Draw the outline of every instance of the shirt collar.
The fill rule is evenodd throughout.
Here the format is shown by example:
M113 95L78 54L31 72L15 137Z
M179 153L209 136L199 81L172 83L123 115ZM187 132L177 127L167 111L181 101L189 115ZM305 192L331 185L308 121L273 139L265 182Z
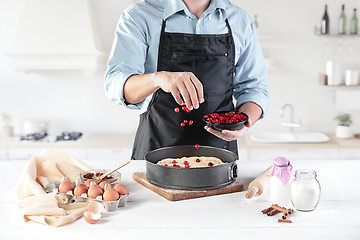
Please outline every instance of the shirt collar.
M163 19L165 20L169 17L180 11L183 11L187 8L186 7L182 0L165 0L164 3Z
M182 0L164 0L164 4L163 19L165 20L169 17L180 11L183 11L188 14L190 13ZM206 15L214 12L218 9L225 11L227 7L230 3L229 0L211 0L210 4L208 8L205 12Z

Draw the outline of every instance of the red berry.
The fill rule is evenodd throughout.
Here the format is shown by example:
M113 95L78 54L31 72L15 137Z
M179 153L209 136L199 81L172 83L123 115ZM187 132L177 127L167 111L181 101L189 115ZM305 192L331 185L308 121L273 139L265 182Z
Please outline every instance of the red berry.
M209 114L204 116L205 120L211 123L217 123L226 124L237 123L237 122L246 120L246 116L243 114L238 112L236 113L232 112L229 112L225 113L215 113Z
M186 124L188 121L186 120L182 121Z
M185 168L189 168L190 166L189 165L185 165Z
M183 164L188 165L188 162L186 161L183 162L185 163Z
M187 107L186 106L182 106L182 110L185 111L187 110Z
M208 166L213 166L213 164L214 163L210 162L209 161Z
M200 162L200 158L199 160L197 157L196 162Z
M179 112L180 110L177 106L174 110L175 112Z
M164 166L168 166L166 163Z
M173 165L174 164L178 162L175 160L172 161Z
M200 147L197 143L195 146L196 149L199 149Z
M177 167L177 165L175 164L173 164L173 167Z
M189 125L192 125L193 124L193 120L190 120L189 123Z
M180 127L184 127L185 125L186 124L182 122L180 125L182 126Z

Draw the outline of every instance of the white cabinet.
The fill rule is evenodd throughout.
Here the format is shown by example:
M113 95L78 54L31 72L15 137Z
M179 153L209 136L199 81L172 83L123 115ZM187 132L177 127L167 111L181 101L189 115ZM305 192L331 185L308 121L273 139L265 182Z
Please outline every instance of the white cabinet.
M116 148L112 149L98 148L55 148L54 150L63 152L71 155L81 161L92 160L101 160L99 161L116 160L123 161L130 160L131 156L132 149L128 148ZM12 148L10 149L0 149L0 160L27 160L31 159L34 155L39 155L43 149L39 148Z
M116 148L114 149L89 149L87 152L87 160L119 160L119 162L125 161L131 159L131 155L132 149L128 148Z
M81 161L86 160L87 158L87 153L88 149L86 148L61 148L57 149L52 149L55 150L60 151L68 154L72 156Z
M337 159L338 154L338 150L335 148L249 148L245 150L241 148L240 153L240 160L272 160L278 156L282 156L287 158L291 160L298 160L302 159L307 160L307 159L311 160L332 159ZM242 155L247 158L245 159L241 156ZM243 152L246 151L246 153Z
M341 159L360 159L360 147L358 148L340 148L339 151L338 158Z
M37 155L41 152L41 149L37 148L9 148L8 151L8 160L28 160Z
M3 160L7 160L8 158L7 153L7 149L0 149L0 161Z

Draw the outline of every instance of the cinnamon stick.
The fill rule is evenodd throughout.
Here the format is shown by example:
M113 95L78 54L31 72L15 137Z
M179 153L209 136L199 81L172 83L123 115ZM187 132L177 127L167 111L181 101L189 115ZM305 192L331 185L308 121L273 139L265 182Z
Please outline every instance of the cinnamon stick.
M281 211L275 209L273 210L268 213L267 212L267 216L272 216L280 212Z
M287 219L286 220L282 219L278 219L278 223L279 222L292 223L292 221Z
M261 211L263 214L266 214L273 210L273 209L274 208L271 207L267 208Z
M271 208L272 206L272 208L280 211L284 213L290 214L294 211L291 209L287 209L283 207L281 207L276 204L272 204Z

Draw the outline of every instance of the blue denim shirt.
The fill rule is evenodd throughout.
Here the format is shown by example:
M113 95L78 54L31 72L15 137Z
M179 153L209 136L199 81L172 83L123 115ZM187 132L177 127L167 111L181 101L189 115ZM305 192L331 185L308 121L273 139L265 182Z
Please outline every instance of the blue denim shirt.
M228 32L225 21L226 17L231 27L236 48L234 82L234 97L236 101L236 110L243 103L250 101L259 105L265 113L268 108L269 101L267 83L267 73L265 61L255 31L251 17L243 10L227 0L212 0L208 8L199 19L190 12L182 0L147 0L133 4L122 13L116 29L115 38L108 62L108 67L105 77L105 91L109 99L114 103L132 109L138 109L142 112L146 111L152 95L148 96L145 100L137 104L126 104L123 95L123 86L131 75L153 73L157 71L158 50L162 21L166 19L166 32L175 32L195 34L224 34Z

